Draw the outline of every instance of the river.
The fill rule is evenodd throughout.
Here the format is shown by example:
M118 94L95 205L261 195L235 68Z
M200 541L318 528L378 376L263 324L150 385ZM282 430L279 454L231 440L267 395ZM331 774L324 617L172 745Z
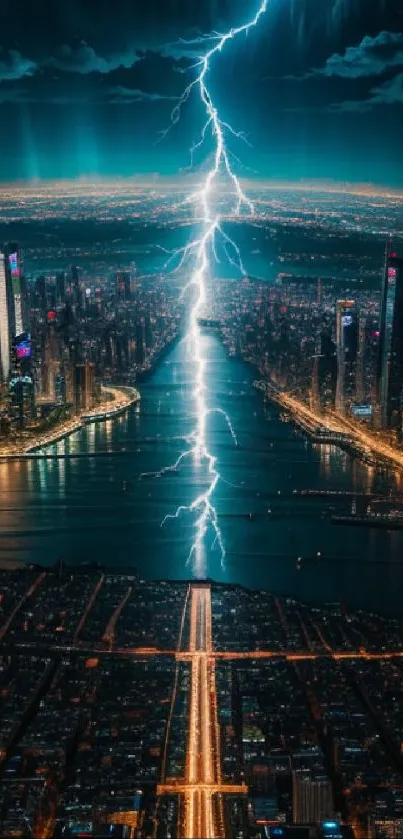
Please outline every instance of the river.
M225 561L206 539L206 574L217 580L270 590L311 602L342 601L354 606L398 613L403 572L403 533L332 525L329 518L332 511L347 510L350 500L331 496L317 499L298 495L305 490L369 493L385 493L394 475L384 476L335 448L314 446L290 424L283 421L277 407L264 405L261 394L253 389L253 371L240 360L229 359L217 336L206 334L203 339L208 364L209 406L222 408L230 417L239 442L236 448L222 414L212 414L207 423L209 448L216 458L222 480L217 487L214 498L226 551ZM119 570L137 568L143 576L157 578L189 578L195 573L188 559L194 535L194 519L186 513L160 527L164 516L191 502L208 485L205 467L190 460L180 471L159 477L141 477L142 473L157 471L174 462L186 444L183 439L194 428L193 365L189 359L186 342L182 341L173 348L141 388L141 402L115 421L90 425L47 449L46 454L69 456L0 464L0 559L51 565L60 556L73 563L95 561Z

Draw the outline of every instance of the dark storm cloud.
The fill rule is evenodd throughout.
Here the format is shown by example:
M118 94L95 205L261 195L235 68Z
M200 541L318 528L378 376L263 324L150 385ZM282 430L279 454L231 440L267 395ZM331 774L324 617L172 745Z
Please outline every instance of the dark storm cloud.
M334 54L330 56L323 68L312 71L312 75L335 76L341 78L351 79L365 77L378 76L395 67L403 66L403 33L397 33L382 31L375 37L365 36L357 46L349 46L343 54Z
M327 107L327 111L333 113L365 113L371 110L377 106L387 106L399 104L403 104L403 72L393 78L379 85L372 88L368 97L362 100L348 100L332 104Z
M19 104L23 103L59 105L87 104L88 100L88 93L86 89L79 89L57 92L53 86L46 90L42 88L39 92L34 88L14 86L0 89L0 103ZM137 88L129 88L118 85L101 90L92 90L91 101L96 104L111 104L154 103L160 101L177 101L177 97L142 90Z
M100 56L92 47L85 43L81 43L78 47L72 47L67 44L62 45L57 51L55 55L43 62L43 66L52 66L62 71L84 75L92 73L108 74L120 67L132 67L140 58L135 50L108 57Z
M21 53L16 50L11 49L8 51L4 51L0 48L0 81L5 81L18 80L26 76L29 76L35 73L37 69L37 64L29 59L22 56Z
M136 102L154 102L164 100L173 101L177 101L177 97L165 95L153 92L149 92L138 89L133 89L121 86L116 86L107 89L108 101L115 104L128 104Z
M174 71L175 61L171 58L164 58L159 53L146 52L137 54L133 63L108 59L107 67L98 57L90 63L87 55L85 72L61 71L48 61L42 63L37 72L18 81L7 78L0 87L0 103L34 103L64 105L87 103L97 104L104 103L126 105L143 102L176 101L181 89L182 81Z
M342 53L333 53L326 61L324 66L312 69L301 76L291 75L284 76L288 81L304 81L309 79L323 77L349 80L376 77L396 68L403 67L403 33L382 31L375 36L365 36L358 45L348 45Z
M196 72L192 67L211 44L202 35L240 24L260 0L34 0L0 0L0 108L0 117L9 128L0 135L0 177L32 176L31 159L35 159L35 174L74 175L93 167L100 173L144 171L178 172L187 161L188 149L199 132L204 112L195 92L183 110L180 127L167 136L154 153L154 141L169 120L170 110ZM335 151L348 173L355 148L362 143L362 125L368 133L367 154L377 165L377 176L381 178L381 167L400 161L403 124L402 91L403 57L402 0L270 0L268 11L257 31L231 45L214 61L209 78L214 99L224 119L247 132L254 149L241 152L242 162L264 175L280 173L286 177L314 175L328 165L333 172ZM358 114L347 133L342 115L348 112ZM386 132L379 118L380 110L390 126ZM71 147L70 135L76 137L77 152Z

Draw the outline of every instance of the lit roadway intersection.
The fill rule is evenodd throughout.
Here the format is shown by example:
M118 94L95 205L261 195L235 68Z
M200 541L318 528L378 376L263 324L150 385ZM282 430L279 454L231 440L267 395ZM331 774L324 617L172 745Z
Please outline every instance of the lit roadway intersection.
M185 776L184 781L162 783L158 789L158 794L182 794L184 802L183 813L180 828L182 839L224 839L225 834L222 796L226 793L241 794L246 792L246 785L223 785L221 775L220 738L219 731L215 677L215 661L213 656L212 635L211 594L210 586L206 584L197 584L191 586L190 607L190 629L189 652L185 655L191 659L191 681Z
M41 654L45 650L55 652L87 654L94 656L132 656L139 658L165 655L174 657L177 663L171 701L171 712L167 723L161 781L157 788L157 796L177 795L181 798L177 834L178 839L225 839L224 795L243 795L248 792L245 784L223 784L221 767L220 736L216 688L216 664L222 660L266 660L278 658L292 662L321 659L344 660L374 660L403 659L403 650L374 651L361 647L355 650L334 650L323 636L319 626L313 621L313 627L322 643L322 650L316 650L214 650L212 640L212 604L210 583L189 583L181 620L176 650L161 650L155 647L118 648L115 644L115 625L130 595L129 586L108 623L103 636L104 647L83 644L80 640L80 633L104 580L101 575L79 622L71 645L58 644L42 646L35 642L14 643L12 647ZM179 669L184 662L189 663L191 678L188 710L185 770L181 777L166 776L167 758L170 747L172 713L174 708L179 688ZM47 576L43 572L19 600L10 616L0 630L0 639L4 639L10 626L16 615ZM52 834L54 823L53 816L37 833L38 839L48 839ZM187 649L183 649L184 638L189 638ZM281 603L277 607L283 622Z
M336 653L326 644L322 653L259 651L255 650L238 652L214 651L212 641L212 610L210 584L196 583L190 585L185 604L176 659L191 662L191 684L188 716L187 747L184 778L163 777L157 789L157 795L181 795L182 805L178 828L178 839L225 839L223 797L230 794L242 795L248 792L245 784L223 784L221 772L220 733L218 720L215 672L216 661L223 659L256 659L285 658L290 661L310 660L329 657L335 660L352 659L386 659L403 656L403 652L369 652L363 648L354 651ZM181 643L187 617L190 623L188 651L181 650ZM168 726L165 753L169 748L170 727ZM177 680L175 680L173 703L177 688ZM158 652L149 650L149 655Z

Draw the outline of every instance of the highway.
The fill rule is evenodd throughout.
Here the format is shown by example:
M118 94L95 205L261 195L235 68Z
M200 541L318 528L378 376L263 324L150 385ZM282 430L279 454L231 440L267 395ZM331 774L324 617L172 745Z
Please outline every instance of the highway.
M189 650L184 654L191 663L191 674L186 757L184 778L162 780L157 789L157 796L177 794L182 796L181 816L178 826L178 836L182 839L225 839L223 804L223 794L243 794L247 791L245 785L222 785L219 725L218 720L215 675L215 663L212 644L211 590L209 584L192 584L190 588L189 631Z
M211 618L211 594L209 586L192 586L190 609L190 636L189 649L192 654L189 720L185 783L189 788L185 794L184 807L184 839L214 839L222 835L218 822L213 790L220 782L220 758L218 752L219 745L215 741L216 720L213 718L216 712L215 697L215 672L210 658L212 651Z

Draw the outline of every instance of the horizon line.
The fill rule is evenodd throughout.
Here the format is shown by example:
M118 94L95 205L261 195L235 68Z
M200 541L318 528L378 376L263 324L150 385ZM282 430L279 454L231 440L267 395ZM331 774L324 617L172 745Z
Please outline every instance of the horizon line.
M101 187L138 186L144 189L154 190L162 187L179 190L190 183L198 183L197 177L189 174L183 175L163 175L156 173L143 174L145 175L117 176L85 175L69 178L23 178L10 181L0 181L0 199L1 193L21 189L30 190L58 188L62 187L80 189ZM252 189L263 189L315 192L325 191L335 194L352 194L370 197L398 198L403 199L403 187L394 187L367 182L317 178L302 178L295 181L282 178L249 178L240 179Z

